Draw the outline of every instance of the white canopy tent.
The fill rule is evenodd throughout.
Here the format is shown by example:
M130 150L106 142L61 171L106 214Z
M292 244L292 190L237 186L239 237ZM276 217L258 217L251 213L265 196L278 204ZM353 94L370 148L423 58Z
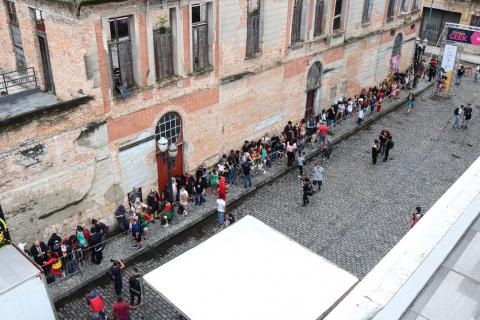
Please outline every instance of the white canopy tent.
M228 228L195 247L144 276L144 280L189 319L194 320L314 320L319 318L337 302L358 280L357 278L251 216L247 216Z

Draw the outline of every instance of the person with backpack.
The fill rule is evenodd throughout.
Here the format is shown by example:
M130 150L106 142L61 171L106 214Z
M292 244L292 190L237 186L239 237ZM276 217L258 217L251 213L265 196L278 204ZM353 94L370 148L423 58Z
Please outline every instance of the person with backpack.
M104 311L105 305L103 298L101 294L98 290L91 290L86 296L86 300L87 302L90 306L92 314L92 319L97 320L102 320L106 319L106 315Z
M473 109L472 108L470 102L464 109L464 117L462 125L462 128L466 129L467 127L468 122L471 118Z
M459 109L458 107L454 109L454 121L453 128L457 130L460 130L461 126L461 119L463 111L464 106L462 104Z
M385 146L385 150L383 162L386 162L388 160L390 149L393 149L394 145L393 139L390 135L387 139Z
M130 303L131 306L134 306L135 298L137 298L137 302L136 306L139 306L141 303L141 297L142 293L141 286L141 275L138 269L137 268L133 268L133 275L130 277L129 282Z
M410 224L410 228L411 228L423 217L423 213L421 213L421 207L416 207L416 211L412 213L411 223Z
M303 206L306 206L307 202L308 204L309 202L308 196L312 194L312 186L309 178L304 178L303 181L302 189L303 191Z

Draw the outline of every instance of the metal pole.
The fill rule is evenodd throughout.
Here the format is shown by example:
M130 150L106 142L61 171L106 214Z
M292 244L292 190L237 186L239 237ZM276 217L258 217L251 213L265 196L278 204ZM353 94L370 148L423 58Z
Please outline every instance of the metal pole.
M169 156L167 152L165 157L167 162L168 180L168 186L169 200L172 205L173 205L175 197L174 197L173 193L172 174L172 161Z

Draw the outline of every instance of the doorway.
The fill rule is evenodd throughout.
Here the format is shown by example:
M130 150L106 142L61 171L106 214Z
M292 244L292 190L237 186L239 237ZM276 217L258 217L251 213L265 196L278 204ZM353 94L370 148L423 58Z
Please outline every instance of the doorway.
M307 97L306 96L305 118L308 119L314 112L315 100L316 92L318 92L321 85L322 65L318 61L313 63L308 72L307 81L306 91Z
M53 81L52 76L51 67L48 49L48 45L46 37L47 36L41 35L39 33L38 37L39 45L41 56L43 71L44 83L45 87L45 91L54 91Z
M314 106L315 94L316 90L312 90L307 92L306 106L305 113L305 119L309 119L309 118L313 113Z

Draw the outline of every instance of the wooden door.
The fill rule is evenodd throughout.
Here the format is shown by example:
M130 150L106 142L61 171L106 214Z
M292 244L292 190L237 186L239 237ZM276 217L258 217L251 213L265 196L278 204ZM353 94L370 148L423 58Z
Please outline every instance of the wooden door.
M163 159L160 151L157 144L156 156L158 173L158 188L159 192L167 191L168 175L168 170L167 163ZM180 177L183 173L183 143L181 142L176 144L178 150L176 160L174 165L172 168L172 177Z
M313 112L314 103L315 91L310 91L308 92L307 93L306 108L305 115L305 119L308 119Z

